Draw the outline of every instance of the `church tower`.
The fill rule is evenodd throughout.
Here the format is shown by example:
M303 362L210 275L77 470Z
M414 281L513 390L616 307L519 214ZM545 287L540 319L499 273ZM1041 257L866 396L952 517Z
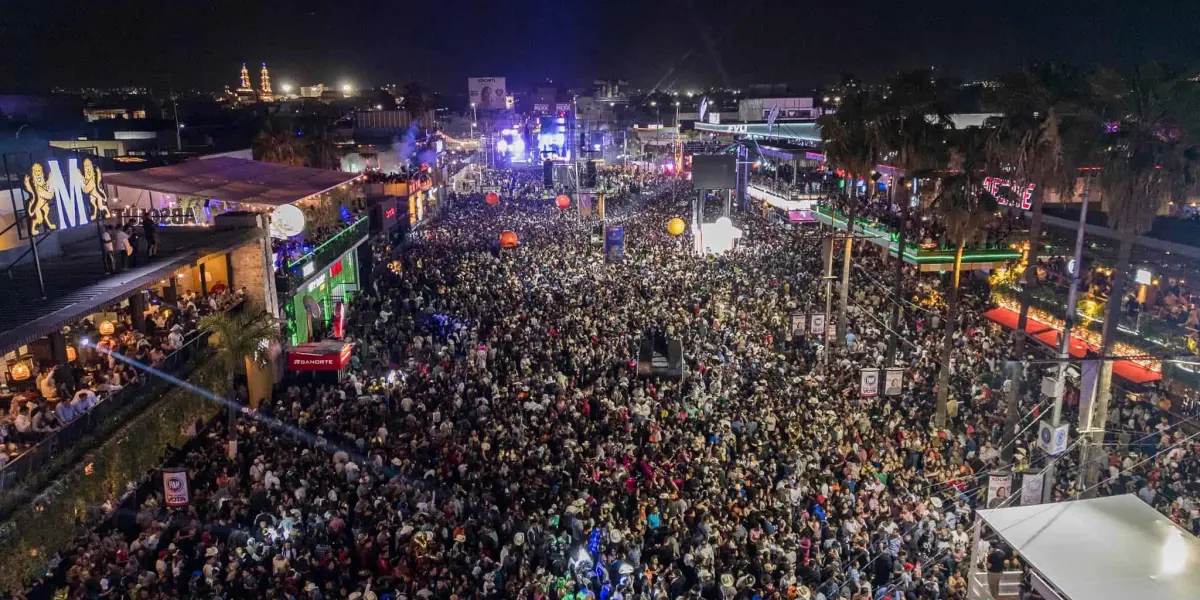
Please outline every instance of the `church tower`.
M252 87L250 81L247 68L245 63L242 64L240 75L240 85L238 91L252 91Z
M268 71L265 61L262 65L261 76L260 99L265 102L269 102L273 100L273 94Z

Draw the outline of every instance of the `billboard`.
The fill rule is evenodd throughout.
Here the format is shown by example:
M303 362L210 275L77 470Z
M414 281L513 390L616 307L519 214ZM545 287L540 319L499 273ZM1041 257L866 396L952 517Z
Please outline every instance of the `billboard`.
M507 108L507 96L506 79L502 77L477 77L468 79L469 100L478 110L503 109Z

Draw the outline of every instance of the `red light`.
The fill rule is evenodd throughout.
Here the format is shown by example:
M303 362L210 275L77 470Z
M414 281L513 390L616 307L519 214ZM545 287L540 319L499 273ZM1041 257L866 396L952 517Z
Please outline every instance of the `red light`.
M341 273L343 269L343 265L342 260L339 260L330 266L330 276L335 277Z

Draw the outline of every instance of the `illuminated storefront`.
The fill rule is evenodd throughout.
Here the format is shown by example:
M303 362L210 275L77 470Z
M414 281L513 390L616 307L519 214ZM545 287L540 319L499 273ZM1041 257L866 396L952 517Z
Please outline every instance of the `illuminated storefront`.
M292 346L332 336L339 310L343 310L359 288L359 267L356 249L350 249L321 273L315 275L301 285L296 293L284 301L283 308L286 318L287 338Z

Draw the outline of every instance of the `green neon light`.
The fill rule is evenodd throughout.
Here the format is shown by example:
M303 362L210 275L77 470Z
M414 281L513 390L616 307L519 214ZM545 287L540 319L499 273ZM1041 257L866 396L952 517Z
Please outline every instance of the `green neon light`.
M289 269L304 262L323 248L354 229L361 223L367 220L369 217L363 217L326 241L288 265Z
M1022 255L1018 252L1012 251L998 251L996 252L965 252L962 258L963 262L993 261L1018 259ZM906 247L903 257L915 263L952 263L954 259L953 254L942 255L919 254ZM862 226L863 231L872 235L881 240L887 239L889 249L892 255L896 255L896 250L893 246L897 245L898 235L885 231L878 230L864 224ZM816 214L829 220L831 225L844 229L847 222L821 210L816 210Z

